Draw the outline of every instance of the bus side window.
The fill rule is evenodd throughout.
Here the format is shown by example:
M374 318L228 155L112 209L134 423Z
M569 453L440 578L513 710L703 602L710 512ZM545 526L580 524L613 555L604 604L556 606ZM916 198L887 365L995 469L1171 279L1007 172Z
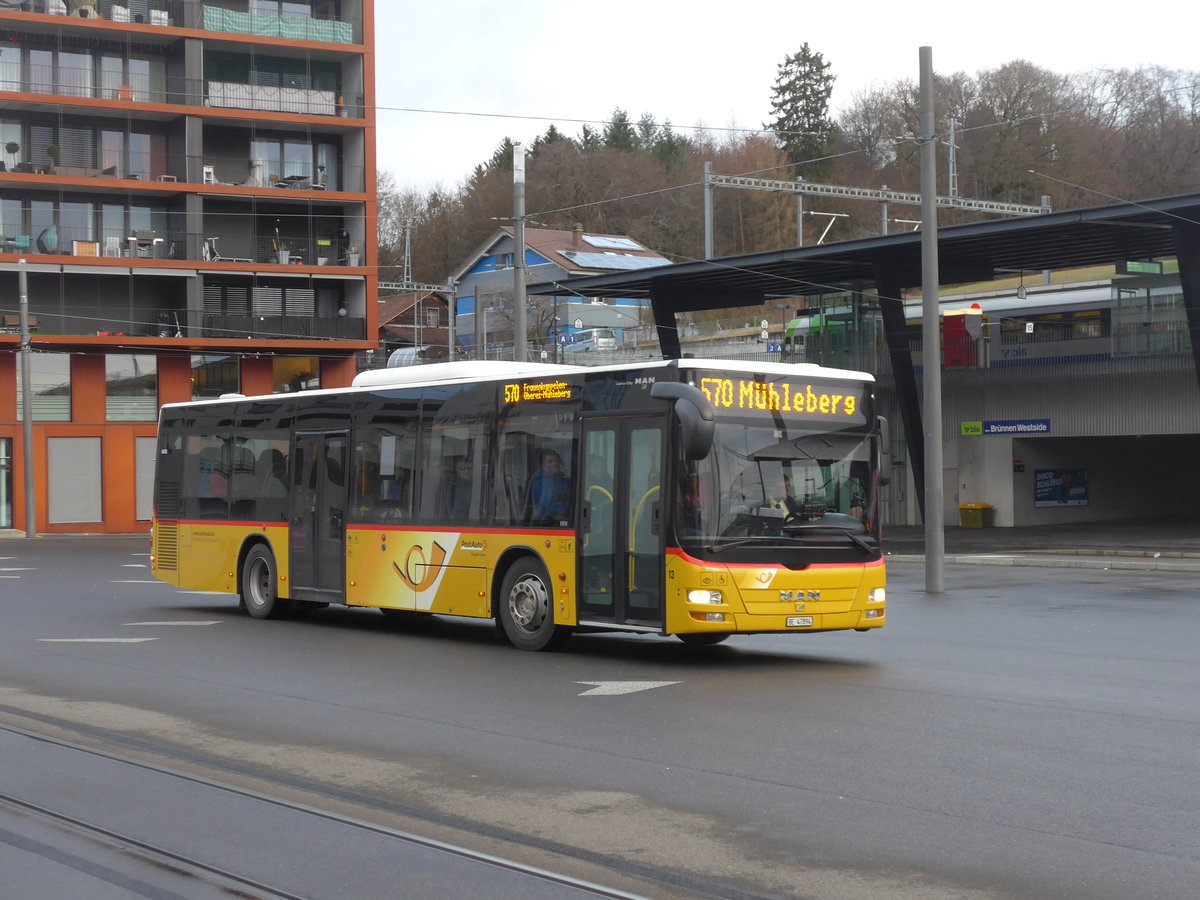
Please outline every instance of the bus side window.
M207 519L228 517L229 450L229 439L211 435L191 435L186 436L183 486L185 499L188 503L189 515Z

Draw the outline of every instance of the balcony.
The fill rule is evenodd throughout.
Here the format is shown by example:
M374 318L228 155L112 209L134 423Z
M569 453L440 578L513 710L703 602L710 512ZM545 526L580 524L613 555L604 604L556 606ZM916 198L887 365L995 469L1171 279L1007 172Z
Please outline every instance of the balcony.
M310 115L336 116L349 114L335 91L271 85L247 84L217 81L208 81L206 105L211 107L244 109Z
M249 11L246 0L230 0L224 3L204 2L200 0L9 0L1 8L16 8L22 11L67 17L124 22L162 27L186 27L226 33L309 41L345 44L355 43L356 24L316 12L308 16L274 14ZM313 5L331 8L331 3Z
M347 44L354 43L354 25L331 18L299 17L248 12L212 4L204 4L202 10L201 26L204 30L268 37Z
M265 340L278 339L316 339L361 340L365 339L365 319L346 316L323 317L311 316L246 316L224 315L204 313L199 336L207 338L239 338L252 337Z
M212 80L205 81L162 74L143 74L99 77L91 66L28 66L25 75L16 68L0 68L0 92L6 91L49 95L59 97L94 99L136 103L203 105L213 108L254 110L268 112L350 118L361 117L364 113L363 97L347 98L333 90Z
M42 147L26 153L23 148L9 155L0 167L0 178L6 173L42 175L54 179L63 177L136 180L161 183L184 183L201 185L269 188L273 190L304 190L360 192L364 190L364 169L360 166L335 165L332 172L328 167L300 161L268 161L240 156L224 156L211 154L183 159L163 152L145 151L99 151L86 147L66 155L70 164L53 161Z
M361 256L357 251L350 253L350 244L333 238L290 236L279 238L270 233L227 239L181 231L150 229L95 229L80 225L74 226L47 225L39 228L6 228L0 236L0 254L70 257L74 263L89 259L175 260L200 265L232 263L262 265L277 267L305 265L331 268L360 265Z

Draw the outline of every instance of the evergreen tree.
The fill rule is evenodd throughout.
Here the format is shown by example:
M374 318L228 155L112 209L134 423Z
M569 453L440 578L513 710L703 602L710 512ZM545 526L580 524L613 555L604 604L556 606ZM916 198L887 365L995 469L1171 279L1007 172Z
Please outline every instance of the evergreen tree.
M638 137L634 126L627 112L619 108L615 108L610 121L607 124L603 133L603 145L608 148L627 151L635 150L638 146Z
M652 150L658 141L660 131L660 127L650 113L643 113L637 124L637 132L638 146L643 149Z
M779 65L771 102L772 120L764 126L774 132L779 146L791 163L798 164L818 159L826 154L834 136L836 126L829 116L829 103L835 78L829 71L831 64L825 61L821 52L811 51L806 41L797 53L789 55ZM805 174L811 175L824 169L822 164L807 167Z
M586 123L581 126L580 134L577 140L577 143L581 151L590 152L600 148L603 144L601 135L593 128Z
M544 148L560 142L572 143L572 139L568 136L559 131L552 122L545 133L535 138L529 148L529 153L531 156L535 155Z
M691 145L687 137L680 135L673 130L668 119L656 132L654 143L648 146L652 154L669 173L684 160Z

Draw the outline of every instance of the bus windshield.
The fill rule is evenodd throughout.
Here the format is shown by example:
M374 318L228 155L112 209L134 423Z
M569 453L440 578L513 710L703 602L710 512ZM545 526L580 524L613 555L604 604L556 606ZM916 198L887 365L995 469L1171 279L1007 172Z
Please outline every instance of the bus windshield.
M851 432L791 433L772 426L718 420L712 453L704 460L689 465L680 495L677 520L681 546L700 558L713 558L728 550L760 548L778 554L780 548L804 549L809 562L821 550L847 551L851 556L878 555L877 524L873 511L872 440L870 434Z

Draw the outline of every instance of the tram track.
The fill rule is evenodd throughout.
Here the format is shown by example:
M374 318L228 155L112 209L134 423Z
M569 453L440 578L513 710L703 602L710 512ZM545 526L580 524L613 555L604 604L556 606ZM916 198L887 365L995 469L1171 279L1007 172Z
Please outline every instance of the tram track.
M76 757L72 762L120 767L135 778L165 779L184 790L202 792L272 811L267 814L302 819L301 831L334 828L343 833L336 847L355 845L367 838L435 860L446 857L477 871L476 877L492 879L500 875L549 890L552 895L645 900L649 897L708 897L726 900L761 900L765 895L712 884L700 884L686 875L637 865L630 867L617 860L598 860L563 852L566 848L521 844L519 835L483 835L488 839L512 844L616 874L614 881L649 885L643 894L389 826L197 774L111 750L97 748L0 721L0 736L37 743L43 748ZM0 809L36 818L102 843L126 859L132 853L141 861L204 884L221 896L277 898L310 898L322 892L309 893L212 858L139 833L133 828L105 822L103 814L79 812L5 789L0 792ZM306 794L329 799L332 806L363 802L336 790L323 793L319 785L279 779L280 792L303 790ZM171 756L168 748L150 748L141 741L130 752ZM43 723L56 729L71 729L74 723L58 721ZM107 742L120 742L120 734L103 734ZM431 820L432 830L445 829L447 823ZM253 777L270 782L270 776L258 771ZM541 896L537 889L522 892L522 896ZM92 738L105 730L90 728ZM414 811L405 809L402 814L411 819ZM154 896L176 897L169 891ZM195 758L181 762L196 764Z

